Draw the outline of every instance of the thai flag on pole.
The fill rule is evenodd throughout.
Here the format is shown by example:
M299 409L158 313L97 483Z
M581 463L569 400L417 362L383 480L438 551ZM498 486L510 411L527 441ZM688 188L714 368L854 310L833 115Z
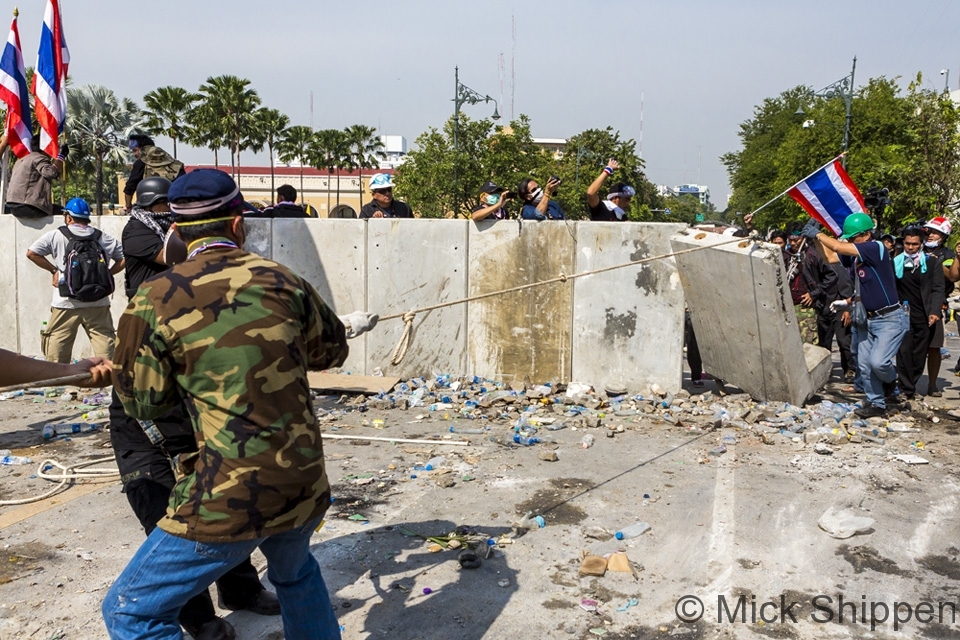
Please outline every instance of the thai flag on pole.
M789 195L813 217L830 230L837 238L841 235L845 219L849 214L866 211L861 194L841 164L840 159L836 158L788 190Z
M6 104L7 112L5 131L10 147L19 159L31 152L31 124L29 98L16 15L15 13L7 41L0 59L0 100Z
M62 132L66 116L66 81L69 63L69 53L63 32L61 16L57 0L48 0L41 35L37 67L33 79L33 92L36 98L35 103L36 116L41 129L40 138L40 148L53 157L57 156L59 149L58 135Z

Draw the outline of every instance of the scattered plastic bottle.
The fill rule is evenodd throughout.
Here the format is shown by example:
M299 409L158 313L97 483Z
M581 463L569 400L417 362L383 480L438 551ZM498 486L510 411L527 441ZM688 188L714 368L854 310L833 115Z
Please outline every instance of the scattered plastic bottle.
M449 426L449 433L471 434L472 435L481 434L485 433L485 430L481 428L457 428L453 426Z
M532 511L528 511L523 517L518 520L515 524L516 528L528 529L545 528L545 521L543 517L538 515L534 516Z
M562 421L558 421L560 422L555 422L551 424L546 425L546 429L552 431L556 431L564 429L567 427L566 423Z
M587 449L593 446L595 439L592 434L585 434L581 440L581 446L583 449Z
M30 458L21 456L5 455L0 460L0 465L8 466L9 465L22 465L29 464L32 462Z
M0 401L22 396L24 395L24 390L18 390L10 392L0 394Z
M436 469L440 467L445 462L445 458L441 456L437 456L429 460L424 467L424 470L431 471Z
M513 439L514 443L515 443L527 446L533 445L542 442L540 438L520 435L519 433L513 435Z
M97 429L99 425L87 423L59 423L55 424L49 423L43 426L42 435L43 439L50 439L56 436L63 435L68 435L80 433L86 433Z
M429 405L428 408L429 411L439 411L452 409L453 405L450 403L446 403L440 402L442 403L434 403ZM413 403L409 406L415 406Z
M640 536L651 528L649 524L645 522L637 522L615 533L615 537L617 540L621 540L633 538Z
M59 398L61 401L68 402L74 399L73 393L69 392L65 392L61 394Z
M91 411L83 414L82 417L83 420L90 422L97 420L101 420L109 418L109 411L104 409L99 409L97 410Z
M12 455L12 451L10 450L2 449L4 450L0 450L0 457L9 456L7 455Z

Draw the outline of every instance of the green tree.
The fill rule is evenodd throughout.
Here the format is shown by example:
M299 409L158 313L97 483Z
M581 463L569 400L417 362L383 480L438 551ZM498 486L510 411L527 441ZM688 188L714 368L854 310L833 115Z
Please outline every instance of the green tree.
M165 135L171 138L173 142L173 157L177 157L177 141L183 138L186 125L186 118L198 96L180 87L166 86L154 90L144 96L145 109L144 114L147 130L153 135Z
M95 202L97 215L102 215L104 196L103 168L108 167L117 168L125 166L128 156L127 139L130 133L143 125L143 118L135 102L129 99L118 99L112 90L97 85L86 85L69 89L67 94L69 119L67 130L67 139L76 155L71 154L71 163L80 167L92 164L95 184Z
M221 126L231 153L231 171L236 177L240 151L250 148L256 138L253 134L254 126L254 113L261 103L260 99L256 91L250 87L250 81L230 74L210 78L198 89L203 102L207 105L214 119Z
M255 111L255 128L261 132L269 154L271 179L271 202L275 202L275 170L274 153L280 140L282 140L289 123L289 118L278 110L263 107Z
M219 169L219 150L227 144L227 134L222 122L218 119L210 104L203 102L194 105L186 116L186 127L184 133L184 138L190 145L206 148L213 152L215 166Z
M382 141L376 133L376 129L365 125L352 125L344 129L351 158L351 167L359 170L360 194L360 206L363 207L363 170L376 168L380 166L380 162L386 158Z
M277 144L278 155L281 162L288 163L296 162L299 166L300 186L299 192L301 205L304 201L303 190L303 167L308 165L310 158L310 151L314 136L313 130L307 126L298 125L285 128Z
M320 169L326 169L328 174L328 191L327 215L329 216L331 210L330 205L330 183L334 170L339 171L349 160L349 147L347 138L344 131L333 129L326 129L315 132L309 147L309 157L310 165ZM337 186L337 206L339 206L340 184L338 175Z

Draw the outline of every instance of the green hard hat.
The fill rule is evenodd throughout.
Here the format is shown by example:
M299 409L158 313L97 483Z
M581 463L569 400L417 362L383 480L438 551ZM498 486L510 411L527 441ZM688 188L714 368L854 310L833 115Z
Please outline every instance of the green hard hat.
M843 232L840 238L847 239L874 228L874 222L866 213L859 212L848 215L844 221Z

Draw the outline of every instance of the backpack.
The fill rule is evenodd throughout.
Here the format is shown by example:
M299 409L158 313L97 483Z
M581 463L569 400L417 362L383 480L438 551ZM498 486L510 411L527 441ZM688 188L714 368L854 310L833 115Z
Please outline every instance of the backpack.
M68 240L66 254L64 275L60 285L60 296L86 302L98 301L113 293L115 286L113 275L109 272L108 259L100 242L103 233L97 229L91 235L83 237L74 234L65 226L58 228Z
M144 178L155 177L162 177L172 182L178 177L184 166L183 164L158 147L149 145L142 147L140 157L145 166L143 176Z

